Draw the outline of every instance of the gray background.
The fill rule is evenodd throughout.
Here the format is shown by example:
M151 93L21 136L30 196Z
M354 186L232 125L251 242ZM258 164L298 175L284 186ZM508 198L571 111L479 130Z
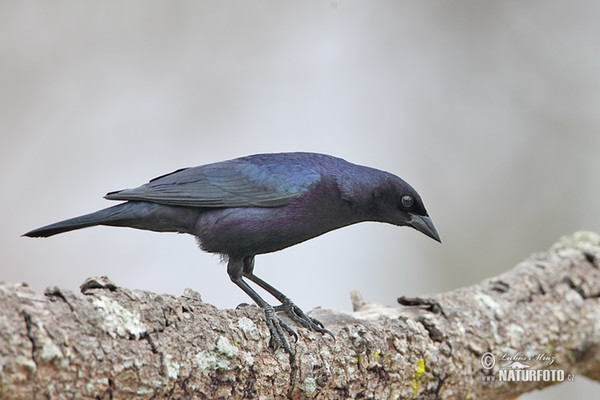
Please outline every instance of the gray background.
M108 191L137 186L156 176L177 169L259 152L310 151L327 153L399 174L420 192L444 242L440 245L413 230L373 223L358 224L280 252L258 257L256 272L308 310L316 306L350 310L349 291L357 288L368 301L393 305L398 295L423 295L468 285L507 270L532 252L546 249L561 236L582 229L600 231L598 171L600 167L600 2L539 1L332 1L203 1L55 2L0 1L0 154L3 226L0 235L0 281L26 282L39 291L52 284L76 290L86 277L105 274L121 286L180 295L186 286L199 291L207 302L230 308L250 300L229 281L219 257L198 251L193 237L102 227L65 234L45 240L22 239L19 235L36 227L112 205L101 197ZM599 385L577 376L577 381L544 391L544 398L586 398L600 393ZM538 392L521 398L542 398Z

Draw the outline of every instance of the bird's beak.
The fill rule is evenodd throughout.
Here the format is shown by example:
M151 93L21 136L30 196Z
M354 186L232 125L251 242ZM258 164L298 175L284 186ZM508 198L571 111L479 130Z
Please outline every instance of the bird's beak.
M433 223L433 222L429 216L422 216L413 214L408 224L417 230L429 237L441 243L440 237Z

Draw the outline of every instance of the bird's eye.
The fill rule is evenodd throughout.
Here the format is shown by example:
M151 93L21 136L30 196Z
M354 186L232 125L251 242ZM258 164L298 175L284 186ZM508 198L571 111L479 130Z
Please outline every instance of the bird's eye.
M402 207L409 208L413 205L413 199L411 196L407 195L406 195L401 198Z

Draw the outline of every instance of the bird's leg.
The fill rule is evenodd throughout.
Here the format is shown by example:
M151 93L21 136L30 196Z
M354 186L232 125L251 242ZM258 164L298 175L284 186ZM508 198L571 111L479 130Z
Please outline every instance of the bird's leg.
M293 362L294 357L289 344L284 334L284 330L297 341L298 337L297 333L290 327L279 317L275 314L275 309L258 295L243 279L244 259L230 258L228 264L227 270L231 280L234 283L244 291L265 312L266 323L269 329L271 337L269 345L275 350L281 346L289 355Z
M255 275L253 273L254 261L254 257L246 257L244 260L243 276L255 283L274 297L281 302L281 305L274 307L274 311L283 311L294 321L307 329L316 331L322 334L328 334L333 338L335 338L331 331L325 329L323 324L318 320L307 315L286 296L275 288Z

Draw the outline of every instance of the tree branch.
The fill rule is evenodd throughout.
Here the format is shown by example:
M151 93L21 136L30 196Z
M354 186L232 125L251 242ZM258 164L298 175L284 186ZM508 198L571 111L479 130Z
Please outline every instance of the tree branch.
M83 296L55 287L48 288L42 297L23 284L0 284L0 398L21 399L56 398L142 398L257 399L436 398L514 398L520 394L556 383L544 380L544 371L553 371L555 381L563 370L565 382L573 376L600 380L600 235L587 232L578 232L557 242L548 252L535 254L508 272L472 286L422 299L401 299L411 307L389 307L365 304L354 294L355 313L318 309L312 312L335 334L336 340L298 328L300 339L291 345L297 356L292 366L283 351L271 352L267 346L269 337L262 312L254 305L223 311L203 302L199 294L187 288L180 297L119 288L102 278L88 280L82 287ZM538 381L505 381L525 371L502 369L516 360L535 370L543 370ZM497 362L489 368L492 354Z

